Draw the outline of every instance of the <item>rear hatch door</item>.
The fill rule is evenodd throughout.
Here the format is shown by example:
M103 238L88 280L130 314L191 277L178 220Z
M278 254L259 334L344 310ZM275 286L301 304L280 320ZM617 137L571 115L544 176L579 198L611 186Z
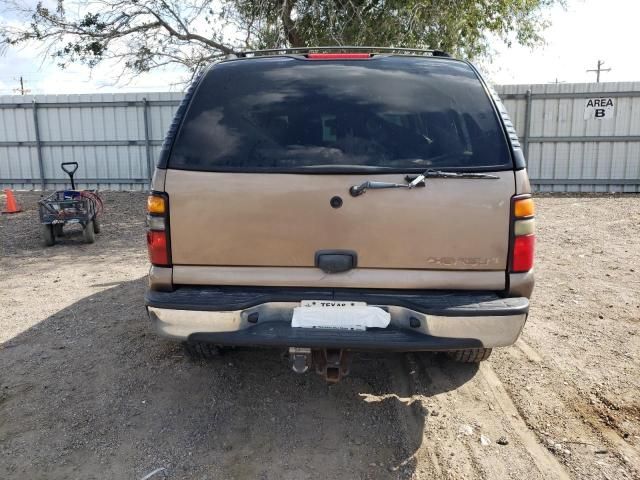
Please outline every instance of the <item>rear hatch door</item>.
M510 199L514 192L514 175L508 144L496 111L476 73L465 63L449 59L390 57L361 60L315 61L290 57L228 61L213 67L199 84L170 153L165 187L170 197L172 258L174 265L242 267L315 267L317 251L346 250L356 252L358 269L376 269L504 272L508 260ZM496 178L429 178L422 187L372 190L354 198L348 189L367 180L406 184L405 175L415 176L428 169L449 172L485 172Z
M318 174L252 174L170 171L167 176L167 189L170 193L172 258L175 264L192 265L314 267L316 252L324 250L346 250L357 252L357 266L363 268L416 269L505 270L508 251L509 223L509 199L514 190L513 172L496 172L497 180L445 179L428 179L425 187L412 189L370 190L358 197L351 197L348 187L361 183L364 179L391 182L405 182L401 175L393 174L367 176Z

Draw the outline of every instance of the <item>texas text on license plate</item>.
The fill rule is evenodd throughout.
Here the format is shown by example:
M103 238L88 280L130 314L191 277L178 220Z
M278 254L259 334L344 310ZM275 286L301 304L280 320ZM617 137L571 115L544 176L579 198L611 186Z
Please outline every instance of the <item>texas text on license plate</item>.
M316 300L302 300L301 303L301 307L319 307L323 308L340 307L362 307L367 305L366 302L339 301Z
M364 330L368 328L386 328L390 322L390 314L379 307L369 306L364 302L342 301L312 300L302 300L300 306L293 309L292 327L301 328Z

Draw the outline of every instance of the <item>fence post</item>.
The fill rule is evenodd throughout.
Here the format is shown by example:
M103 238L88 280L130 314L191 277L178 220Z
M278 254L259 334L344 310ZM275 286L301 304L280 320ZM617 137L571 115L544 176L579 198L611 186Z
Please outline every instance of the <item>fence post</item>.
M149 187L151 187L151 182L153 174L152 156L151 152L150 133L149 110L149 103L145 96L142 101L143 103L144 132L145 134L145 148L147 164L149 184Z
M43 192L45 189L45 176L42 153L42 147L40 137L38 117L37 110L37 103L35 99L32 102L33 119L34 125L35 137L39 169L41 189Z
M528 160L529 147L530 129L531 119L532 113L531 109L532 103L532 92L529 88L526 93L525 119L525 122L523 136L523 149L524 157Z

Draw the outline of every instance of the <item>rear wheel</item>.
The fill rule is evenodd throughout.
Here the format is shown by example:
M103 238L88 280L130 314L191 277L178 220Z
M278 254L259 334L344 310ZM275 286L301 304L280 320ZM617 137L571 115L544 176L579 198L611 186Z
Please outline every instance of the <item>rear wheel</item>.
M89 221L85 226L83 230L83 238L85 243L89 243L90 244L95 242L95 234L94 225L93 221Z
M183 342L183 348L188 357L199 360L204 359L211 359L217 357L221 354L220 348L215 345L206 343L196 342Z
M465 363L478 363L487 359L488 359L491 354L492 350L491 348L481 348L477 349L470 349L447 352L448 356L455 361Z
M100 233L101 229L101 225L100 222L96 216L93 220L93 227L95 234Z
M55 238L53 228L53 226L49 224L42 224L41 227L41 231L43 242L45 246L51 246L55 244Z

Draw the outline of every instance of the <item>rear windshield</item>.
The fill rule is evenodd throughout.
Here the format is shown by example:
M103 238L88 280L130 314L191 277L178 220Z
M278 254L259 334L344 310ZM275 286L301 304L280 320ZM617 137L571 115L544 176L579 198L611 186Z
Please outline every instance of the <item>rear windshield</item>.
M504 169L512 166L504 133L491 103L475 73L464 62L429 58L382 57L366 60L317 61L283 57L223 62L210 69L201 82L191 102L173 147L168 167L181 169L213 171L345 171L376 167L382 170L421 171L429 168Z

